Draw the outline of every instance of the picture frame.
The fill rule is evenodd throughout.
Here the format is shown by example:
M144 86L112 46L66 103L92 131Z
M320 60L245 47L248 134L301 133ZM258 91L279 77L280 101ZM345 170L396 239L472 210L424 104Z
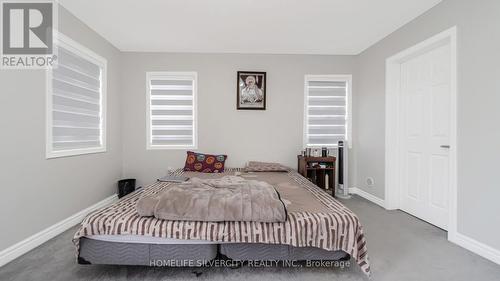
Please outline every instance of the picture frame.
M238 71L237 74L237 110L266 110L266 89L267 83L266 76L266 72L248 71Z

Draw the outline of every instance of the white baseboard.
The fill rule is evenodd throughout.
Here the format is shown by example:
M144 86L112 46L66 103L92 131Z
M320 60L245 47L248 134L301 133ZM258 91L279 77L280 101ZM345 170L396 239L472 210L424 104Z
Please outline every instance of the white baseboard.
M500 264L500 250L494 248L467 236L457 232L448 240L470 251L491 261L497 264Z
M103 207L114 202L118 199L117 195L115 194L61 221L9 247L1 251L0 252L0 267L6 264L20 256L35 248L58 235L79 223L83 220L86 215L95 210Z
M500 264L500 250L494 248L478 241L460 233L454 232L449 234L449 241L491 261L497 264ZM385 201L367 192L355 187L349 188L349 193L358 195L384 208L385 208Z
M384 208L385 208L385 201L363 190L356 187L352 187L350 188L349 189L349 193L358 195L363 198L368 200Z

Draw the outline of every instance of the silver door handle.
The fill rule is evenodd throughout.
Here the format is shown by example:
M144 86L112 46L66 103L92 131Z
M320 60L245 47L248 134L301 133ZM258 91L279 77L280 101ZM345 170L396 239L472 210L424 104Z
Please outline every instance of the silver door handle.
M449 149L450 147L450 145L440 145L441 148L445 148Z

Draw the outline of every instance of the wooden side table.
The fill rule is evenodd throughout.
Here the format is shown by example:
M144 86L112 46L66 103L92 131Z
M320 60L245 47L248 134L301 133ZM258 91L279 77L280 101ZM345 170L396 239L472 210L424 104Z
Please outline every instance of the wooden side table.
M330 193L335 197L335 179L336 161L336 157L331 156L327 157L310 157L306 156L298 155L298 172L303 176L307 178L316 185ZM318 165L323 165L326 167L321 167ZM326 181L326 176L328 176L328 181Z

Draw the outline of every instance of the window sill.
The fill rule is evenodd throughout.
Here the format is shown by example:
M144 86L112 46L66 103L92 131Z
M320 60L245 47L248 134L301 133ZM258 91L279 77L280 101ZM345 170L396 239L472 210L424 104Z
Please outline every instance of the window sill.
M101 147L99 148L95 148L77 149L73 150L55 151L47 151L46 155L46 159L50 159L68 157L83 155L88 154L92 154L103 153L107 152L107 151L106 147Z

